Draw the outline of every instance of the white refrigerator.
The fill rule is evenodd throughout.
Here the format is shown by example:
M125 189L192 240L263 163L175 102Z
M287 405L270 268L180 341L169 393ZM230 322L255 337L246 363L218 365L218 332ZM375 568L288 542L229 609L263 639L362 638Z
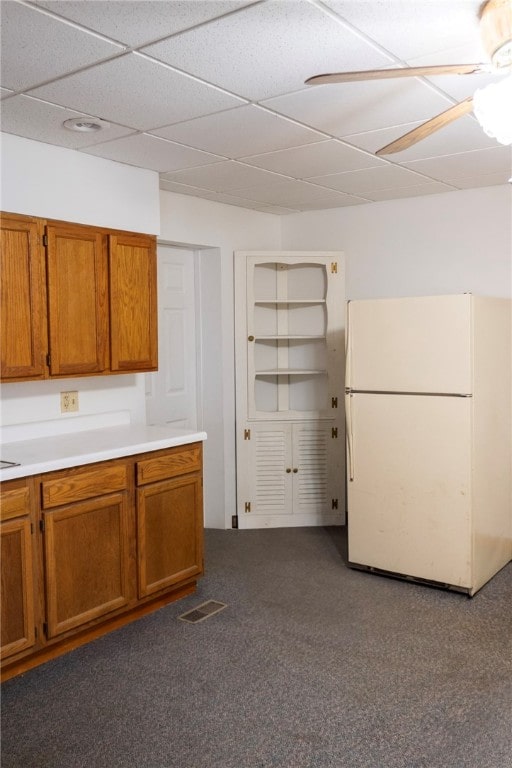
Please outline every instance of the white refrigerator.
M512 558L512 506L511 473L512 459L511 300L461 295L348 301L347 307L346 382L348 557L351 566L425 582L466 592L471 596Z

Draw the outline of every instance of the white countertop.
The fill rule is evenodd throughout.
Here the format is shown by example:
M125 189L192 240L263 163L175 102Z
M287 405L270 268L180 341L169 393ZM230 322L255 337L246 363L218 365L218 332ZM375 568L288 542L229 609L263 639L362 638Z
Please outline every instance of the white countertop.
M0 470L0 480L4 481L18 478L131 455L163 449L180 445L206 440L207 436L205 432L157 426L135 425L125 425L96 429L2 444L0 448L2 459L11 462L16 462L20 465Z

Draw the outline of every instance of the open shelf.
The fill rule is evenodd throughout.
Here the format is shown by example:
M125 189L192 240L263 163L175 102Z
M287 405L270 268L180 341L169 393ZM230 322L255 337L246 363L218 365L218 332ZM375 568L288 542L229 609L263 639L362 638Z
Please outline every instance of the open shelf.
M320 304L324 304L326 303L325 299L255 299L254 304L260 306L267 305L278 306L301 305Z
M302 335L294 334L286 335L280 334L272 335L262 334L258 334L254 337L255 341L292 340L306 341L313 340L325 340L325 335L321 334L315 335L311 334L307 335Z
M327 371L318 369L273 369L269 370L261 370L255 371L255 377L274 376L296 376L327 375Z

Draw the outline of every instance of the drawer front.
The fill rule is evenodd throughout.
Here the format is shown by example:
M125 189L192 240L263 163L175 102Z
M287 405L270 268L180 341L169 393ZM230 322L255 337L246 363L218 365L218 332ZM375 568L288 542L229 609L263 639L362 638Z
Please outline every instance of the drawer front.
M28 514L30 510L29 503L29 488L24 487L1 492L0 498L0 518L2 521Z
M202 462L201 463L202 452L200 443L195 443L161 456L145 459L137 462L137 484L141 485L201 470Z
M78 474L53 480L43 481L42 486L42 507L46 509L103 495L125 489L127 485L127 466L116 466L110 467L106 466Z

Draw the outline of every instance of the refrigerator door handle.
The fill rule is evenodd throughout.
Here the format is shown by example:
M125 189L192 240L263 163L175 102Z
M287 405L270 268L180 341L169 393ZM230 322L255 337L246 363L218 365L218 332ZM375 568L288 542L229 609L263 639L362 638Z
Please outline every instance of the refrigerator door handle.
M348 389L352 387L351 374L351 344L350 321L350 301L348 301L346 306L345 333L345 385Z
M349 481L353 481L354 477L354 454L352 424L352 395L350 392L346 392L345 397L345 409L346 429L347 451L347 461L348 477Z

